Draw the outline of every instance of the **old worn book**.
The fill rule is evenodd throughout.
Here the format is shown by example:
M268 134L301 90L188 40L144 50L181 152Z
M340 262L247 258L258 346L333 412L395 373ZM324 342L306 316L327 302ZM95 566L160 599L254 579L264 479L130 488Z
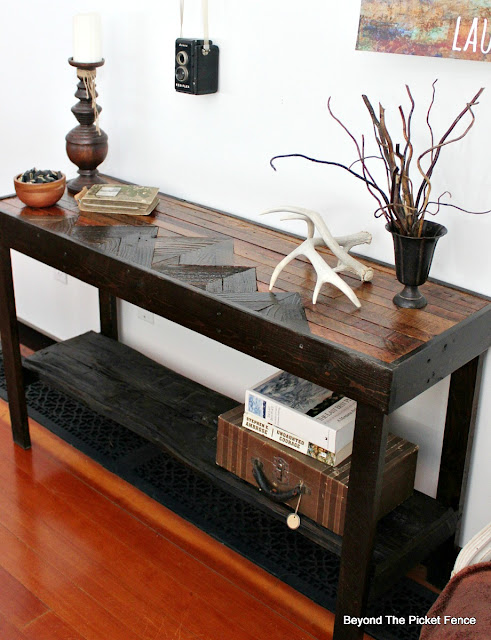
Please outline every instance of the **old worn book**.
M159 202L159 198L157 196L152 203L142 210L142 208L127 206L113 206L109 204L87 204L80 201L79 204L79 209L84 212L91 212L108 213L132 215L148 215L153 211Z
M218 423L216 463L253 486L258 486L257 478L258 468L264 479L263 486L269 485L275 501L283 501L294 510L298 505L300 513L337 534L343 533L351 463L351 457L334 467L284 446L241 426L243 416L244 404L219 416ZM389 433L386 451L379 512L380 518L410 497L413 491L418 447L398 436ZM281 495L301 484L304 490L299 504L298 497L283 500ZM264 495L270 493L261 489Z
M356 401L283 371L271 376L246 391L245 404L247 414L255 416L266 425L280 429L289 434L333 453L342 450L352 441L356 414ZM249 424L242 425L250 428Z
M132 185L94 185L86 192L81 194L78 200L80 211L95 212L120 213L138 215L147 215L155 208L158 203L158 188L154 187L143 187Z
M277 427L266 420L244 410L242 426L263 436L280 443L301 453L309 456L331 466L338 465L349 457L352 452L352 440L347 444L336 452L332 452L304 438ZM320 432L320 438L325 437L324 432Z

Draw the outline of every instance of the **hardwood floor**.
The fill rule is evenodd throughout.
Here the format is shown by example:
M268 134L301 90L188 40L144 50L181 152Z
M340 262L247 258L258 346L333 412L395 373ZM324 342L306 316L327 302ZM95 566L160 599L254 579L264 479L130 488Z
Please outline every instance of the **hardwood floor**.
M331 638L334 616L199 530L103 468L31 420L32 449L27 452L12 444L7 403L0 401L0 620L0 637L4 640L186 640L310 640Z
M13 444L7 403L0 399L0 590L0 640L223 640L330 640L335 616L215 540L96 463L32 420L30 426L33 446L28 452ZM20 324L23 340L38 350L53 341ZM424 567L413 569L412 578L426 585ZM31 348L21 345L23 356L32 353Z

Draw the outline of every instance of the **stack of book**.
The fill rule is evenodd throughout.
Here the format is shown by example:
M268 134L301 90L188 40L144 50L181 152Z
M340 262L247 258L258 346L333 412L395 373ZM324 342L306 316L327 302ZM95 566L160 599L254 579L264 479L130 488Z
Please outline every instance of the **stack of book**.
M332 466L338 465L351 455L356 413L356 405L355 401L286 372L278 372L247 391L242 426L273 440Z
M80 210L84 212L114 213L118 214L139 215L149 215L158 204L158 188L154 187L144 187L132 185L103 185L94 185L87 190L86 187L77 197L78 205Z

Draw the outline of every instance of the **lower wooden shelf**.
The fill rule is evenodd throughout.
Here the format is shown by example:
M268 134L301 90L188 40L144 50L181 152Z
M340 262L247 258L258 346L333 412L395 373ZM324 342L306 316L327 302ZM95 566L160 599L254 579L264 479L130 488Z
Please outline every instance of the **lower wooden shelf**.
M99 413L123 425L166 450L182 462L235 495L283 520L291 510L280 504L273 503L254 487L244 482L215 464L217 416L235 406L237 402L190 380L160 365L127 346L93 332L44 348L24 360L24 366L45 382L82 402ZM378 525L374 552L370 598L376 597L455 532L457 517L455 512L442 506L436 500L415 491L413 496L381 520ZM302 527L297 531L339 556L343 539L306 518L302 518Z

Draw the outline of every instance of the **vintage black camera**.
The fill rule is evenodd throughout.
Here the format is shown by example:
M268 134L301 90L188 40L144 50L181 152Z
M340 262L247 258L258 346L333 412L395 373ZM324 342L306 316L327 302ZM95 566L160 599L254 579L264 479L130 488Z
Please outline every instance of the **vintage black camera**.
M208 50L204 48L204 40L178 38L176 42L175 65L175 87L176 91L193 94L208 94L217 92L218 86L218 68L219 48L210 41Z

